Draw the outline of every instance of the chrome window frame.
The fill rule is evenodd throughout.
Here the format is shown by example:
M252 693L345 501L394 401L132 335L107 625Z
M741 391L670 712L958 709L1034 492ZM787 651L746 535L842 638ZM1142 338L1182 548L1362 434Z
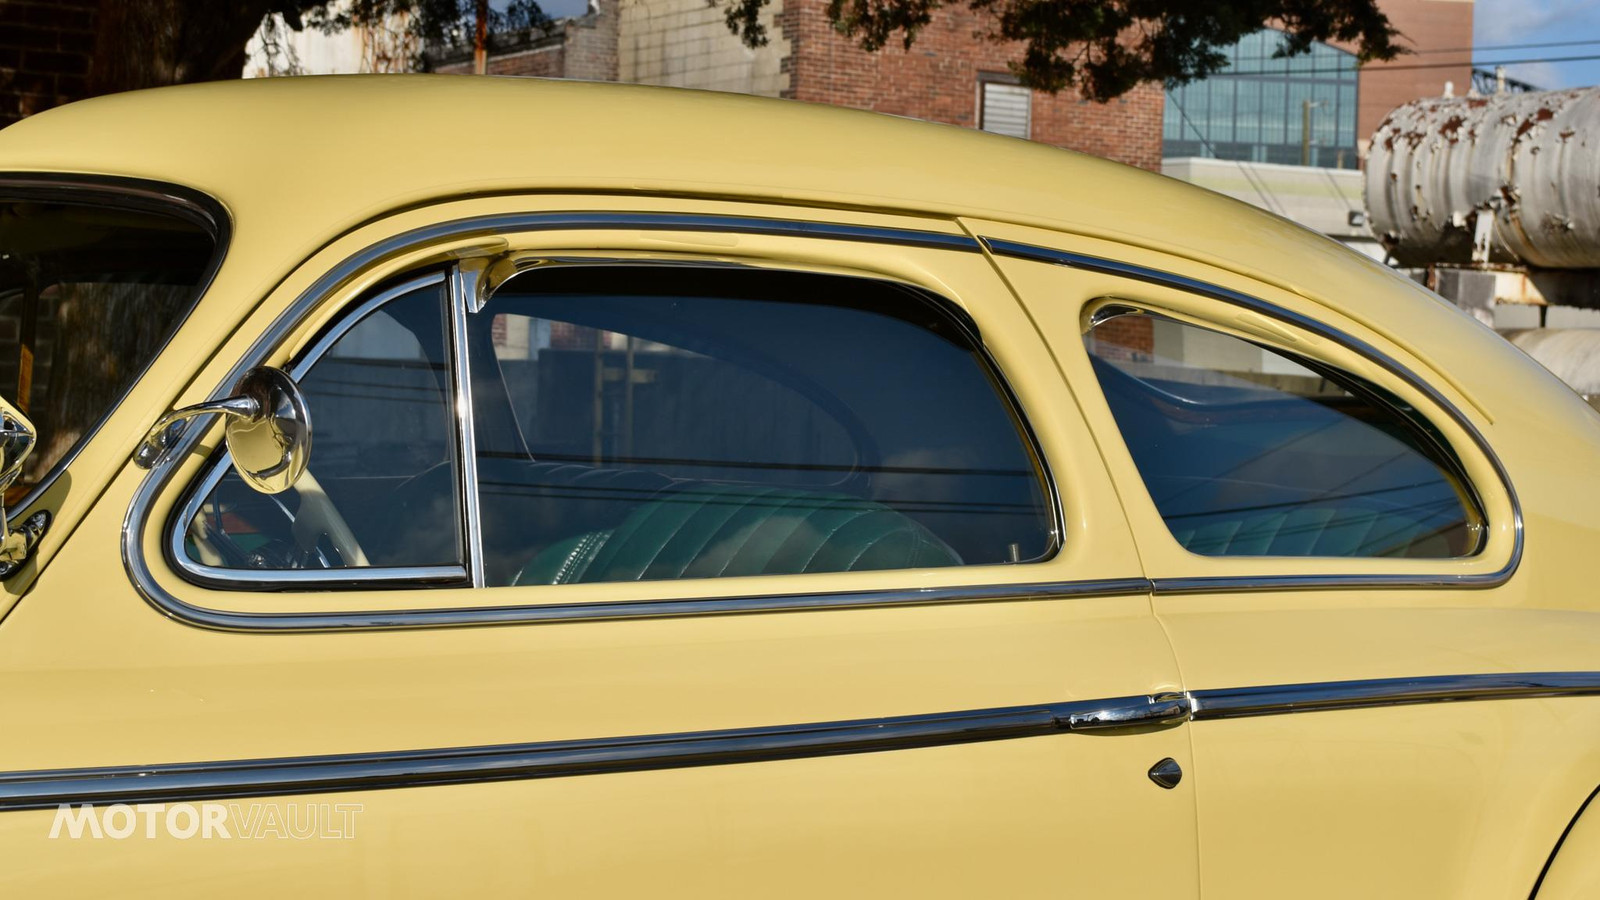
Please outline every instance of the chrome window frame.
M1400 574L1378 573L1159 577L1149 579L1153 593L1167 595L1295 589L1438 588L1491 588L1506 583L1519 568L1524 548L1524 521L1521 505L1508 471L1483 434L1462 410L1420 375L1369 342L1320 321L1256 297L1198 279L1130 263L984 236L980 240L990 254L1110 275L1177 290L1254 312L1330 341L1370 361L1417 392L1460 429L1492 469L1504 489L1511 510L1512 548L1505 565L1492 572L1456 574ZM1305 557L1307 563L1331 557Z
M209 428L190 428L138 487L122 527L124 564L139 593L162 613L192 625L222 630L312 631L717 614L751 611L962 602L1064 596L1139 593L1149 588L1143 578L952 588L866 591L573 604L551 604L355 612L248 613L200 607L184 602L160 586L142 551L142 536L151 524L152 505ZM476 478L472 427L471 384L464 317L482 307L484 282L482 270L458 263L447 270L407 280L358 304L297 358L290 371L298 379L360 317L402 293L444 279L450 287L451 354L457 406L457 435L463 455L459 492L467 534L465 567L361 568L323 570L237 570L206 566L187 558L182 537L202 501L227 470L225 450L207 465L167 521L163 553L172 569L186 580L205 588L264 591L459 586L484 587ZM417 229L379 243L343 261L307 289L255 341L211 397L221 398L245 371L264 360L325 297L356 274L387 257L427 243L521 230L592 230L618 228L749 233L859 241L981 253L984 247L972 237L931 232L759 218L641 213L525 213L459 220ZM1050 550L1038 559L1009 565L1035 565L1055 558L1063 543L1065 518L1059 490L1041 446L1008 379L984 345L974 323L952 313L948 301L918 287L971 338L981 367L1013 421L1032 461L1049 516Z
M226 447L220 449L188 488L187 493L169 522L165 551L168 563L190 580L202 586L225 589L260 588L269 581L276 589L295 588L341 587L354 582L367 587L386 584L417 584L440 585L465 582L469 575L466 565L250 570L211 566L196 561L187 553L186 536L189 526L233 464ZM286 369L298 383L329 350L368 315L393 300L430 286L450 284L451 292L444 298L451 308L451 328L445 336L452 366L459 348L454 321L457 306L456 279L442 270L407 279L379 291L341 316ZM470 393L463 394L459 377L453 370L454 403L470 402ZM465 479L461 477L453 489L460 497ZM460 436L462 415L457 408L457 431ZM470 439L470 434L458 438L458 443Z
M1393 395L1387 388L1331 362L1275 344L1264 338L1252 338L1228 331L1222 325L1191 314L1178 314L1161 309L1158 304L1147 304L1118 297L1107 297L1100 309L1092 309L1082 334L1090 338L1096 328L1113 318L1139 316L1167 322L1235 340L1250 345L1334 382L1339 388L1378 409L1386 411L1408 426L1417 442L1410 448L1444 475L1457 481L1465 515L1463 525L1477 538L1470 552L1455 556L1422 557L1346 556L1308 555L1295 557L1308 560L1327 559L1349 560L1394 558L1421 561L1471 560L1482 556L1488 539L1488 516L1481 493L1455 448L1441 436L1428 432L1436 427L1422 410L1405 411L1378 393ZM1193 556L1211 559L1246 560L1272 554L1201 553L1184 547ZM1146 388L1162 396L1168 402L1182 406L1194 405L1194 401L1179 397L1157 386L1145 383ZM1343 378L1366 385L1359 393L1341 380L1316 371L1318 367L1336 372ZM1171 534L1173 526L1164 514L1160 517ZM1119 421L1118 432L1126 446L1127 438ZM1101 309L1115 310L1112 315L1100 316ZM1145 478L1143 470L1138 469L1142 483ZM1143 483L1148 495L1150 491L1148 483Z
M81 453L141 381L209 291L228 254L234 225L228 209L212 196L178 185L130 177L49 173L0 172L0 198L18 197L46 202L113 205L118 207L174 216L192 222L209 232L215 245L211 257L195 286L191 298L132 380L76 442L17 503L8 505L7 523L19 522L33 513L33 508Z

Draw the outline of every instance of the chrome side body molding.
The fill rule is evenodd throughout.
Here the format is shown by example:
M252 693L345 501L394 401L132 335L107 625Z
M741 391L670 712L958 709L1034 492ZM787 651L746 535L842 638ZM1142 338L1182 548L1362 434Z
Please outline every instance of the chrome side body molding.
M1600 672L1550 672L1538 673L1481 674L1331 682L1192 691L1190 695L1194 701L1193 721L1321 711L1445 702L1600 695Z
M1600 671L1584 672L1463 675L1221 689L847 721L681 733L475 747L302 757L0 773L0 811L48 808L64 804L122 804L323 793L573 776L755 762L908 749L1084 732L1147 729L1215 719L1429 703L1600 695ZM1155 784L1173 788L1181 776L1175 765L1154 767L1149 774Z
M0 774L0 811L46 808L62 804L109 804L318 793L569 776L753 762L882 751L1042 736L1073 730L1072 720L1103 707L1132 708L1152 698L1129 697L1105 701L1086 701L787 726L478 747L278 759L8 773Z

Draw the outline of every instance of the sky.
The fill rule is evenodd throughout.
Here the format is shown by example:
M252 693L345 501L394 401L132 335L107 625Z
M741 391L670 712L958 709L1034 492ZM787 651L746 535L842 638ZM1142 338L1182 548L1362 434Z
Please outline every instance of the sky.
M1477 0L1474 13L1474 45L1479 48L1498 45L1577 41L1595 41L1584 46L1546 47L1500 51L1477 50L1474 61L1481 67L1492 69L1496 59L1542 59L1573 56L1600 56L1600 0ZM1579 62L1522 64L1507 67L1507 75L1546 89L1600 85L1600 59Z

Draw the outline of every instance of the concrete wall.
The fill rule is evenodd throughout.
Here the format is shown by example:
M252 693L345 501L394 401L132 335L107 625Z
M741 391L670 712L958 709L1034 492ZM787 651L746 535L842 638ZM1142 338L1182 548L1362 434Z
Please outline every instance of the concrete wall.
M1366 225L1350 225L1350 213L1364 211L1363 176L1361 171L1228 161L1205 158L1175 158L1162 161L1162 174L1227 195L1275 213L1323 234L1342 239L1375 239Z
M754 49L746 47L727 27L721 7L708 4L705 0L621 0L617 47L618 53L617 77L620 81L738 92L772 97L785 96L791 83L782 62L790 53L790 41L776 25L784 0L774 0L762 14L770 36L768 45Z

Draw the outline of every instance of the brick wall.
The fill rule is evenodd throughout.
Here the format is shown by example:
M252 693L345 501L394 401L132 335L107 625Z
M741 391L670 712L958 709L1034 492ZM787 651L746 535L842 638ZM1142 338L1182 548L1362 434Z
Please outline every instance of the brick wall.
M1360 69L1357 138L1363 152L1376 128L1395 107L1419 98L1442 96L1445 82L1452 81L1456 95L1464 95L1471 86L1470 53L1431 53L1425 56L1405 55L1389 63L1369 63ZM1414 51L1465 48L1473 45L1473 0L1383 0L1380 7L1403 36L1400 44ZM1386 66L1453 63L1460 62L1459 66L1386 72Z
M542 77L565 77L566 68L564 39L560 34L542 40L533 46L502 54L489 56L486 65L487 74L496 75ZM472 59L457 60L435 66L435 72L449 74L470 74L473 70Z
M94 22L98 0L0 0L0 128L25 116L87 96L87 81L95 39Z
M553 32L512 50L490 54L486 62L486 73L492 75L569 78L602 81L617 81L617 17L615 2L608 0L587 15L559 22ZM447 74L469 74L474 70L470 54L464 57L457 56L435 64L434 71Z
M895 43L871 55L832 29L826 14L827 0L787 0L778 20L792 46L785 70L790 76L790 86L783 96L977 128L980 74L1005 75L1009 62L1020 57L1021 45L997 43L982 37L988 21L959 4L941 8L908 51ZM1092 103L1067 90L1056 96L1034 91L1031 100L1031 139L1159 171L1164 94L1158 85L1144 85L1108 105Z
M1095 327L1092 332L1097 354L1103 358L1130 361L1149 361L1153 358L1155 349L1154 331L1151 318L1144 316L1121 316L1105 322Z

